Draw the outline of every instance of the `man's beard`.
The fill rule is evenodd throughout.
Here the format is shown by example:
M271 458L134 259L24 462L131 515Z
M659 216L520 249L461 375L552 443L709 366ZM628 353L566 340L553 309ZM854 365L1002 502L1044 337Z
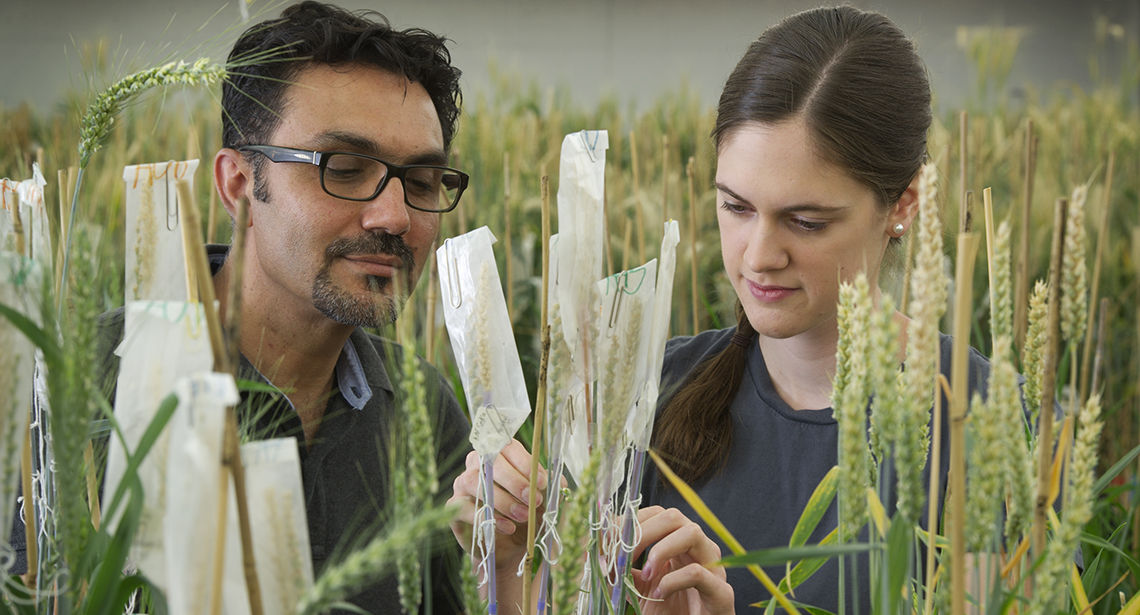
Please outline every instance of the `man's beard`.
M312 293L314 306L331 320L345 325L374 328L381 327L395 322L408 296L411 275L415 265L413 253L401 236L384 233L335 240L326 250L324 264L314 279ZM396 257L402 263L396 274L400 277L399 284L392 290L393 281L390 277L366 276L368 289L362 294L356 295L335 284L331 275L331 266L335 259L348 254L359 255L373 255L382 254Z

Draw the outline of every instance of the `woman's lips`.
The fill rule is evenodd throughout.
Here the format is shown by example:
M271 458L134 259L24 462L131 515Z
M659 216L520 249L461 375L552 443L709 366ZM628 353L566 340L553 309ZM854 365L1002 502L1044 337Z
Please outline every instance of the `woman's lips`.
M785 299L795 292L796 289L779 286L765 285L761 285L748 281L749 290L753 297L764 303L775 303Z

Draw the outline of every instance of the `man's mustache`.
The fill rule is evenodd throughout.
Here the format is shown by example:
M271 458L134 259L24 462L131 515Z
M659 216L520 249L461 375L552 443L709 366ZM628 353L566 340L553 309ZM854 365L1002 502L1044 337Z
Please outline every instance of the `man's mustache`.
M415 261L413 252L401 236L387 233L371 233L355 237L337 239L326 248L326 257L329 263L335 258L352 254L359 255L367 255L372 254L393 256L399 259L404 269L409 272L414 266Z

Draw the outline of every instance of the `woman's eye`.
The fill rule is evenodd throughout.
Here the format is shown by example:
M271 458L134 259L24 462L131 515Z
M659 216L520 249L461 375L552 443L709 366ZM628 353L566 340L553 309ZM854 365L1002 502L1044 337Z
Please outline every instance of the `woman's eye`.
M721 206L725 210L730 213L739 215L747 212L748 208L742 205L728 201L724 201Z
M805 231L812 232L821 231L825 229L828 223L823 222L818 222L807 220L800 218L793 218L792 223L799 228Z

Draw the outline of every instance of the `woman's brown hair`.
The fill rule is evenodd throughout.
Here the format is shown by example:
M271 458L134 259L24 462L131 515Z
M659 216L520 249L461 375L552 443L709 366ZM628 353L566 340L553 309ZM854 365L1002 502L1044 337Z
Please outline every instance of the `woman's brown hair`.
M727 80L719 102L717 119L712 135L717 150L734 131L747 123L771 125L797 118L805 122L816 154L872 190L884 210L898 202L927 157L926 138L931 121L930 92L926 71L912 43L893 22L879 14L844 6L814 9L791 16L765 31L748 49ZM729 410L746 368L748 347L755 342L755 332L737 302L737 334L751 340L744 346L734 343L693 370L678 391L666 403L654 426L654 444L686 482L698 482L723 466L732 444L732 421Z

